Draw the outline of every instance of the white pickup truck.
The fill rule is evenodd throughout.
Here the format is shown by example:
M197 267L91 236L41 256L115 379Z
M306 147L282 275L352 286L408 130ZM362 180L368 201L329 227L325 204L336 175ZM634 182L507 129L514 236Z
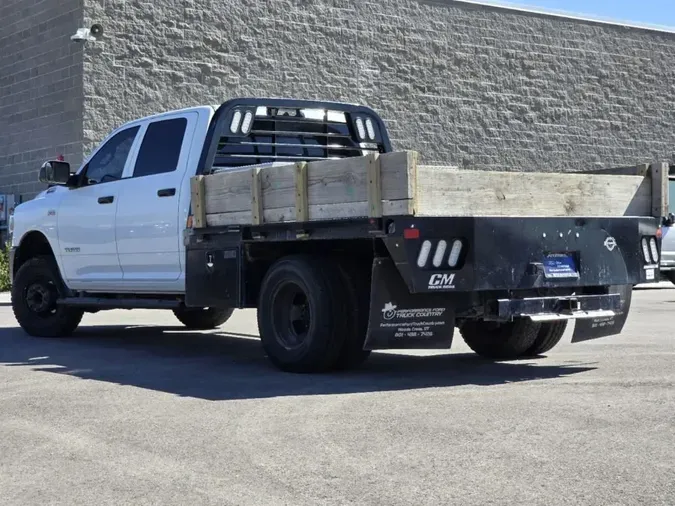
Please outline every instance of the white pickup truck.
M450 348L456 326L473 351L492 359L542 355L558 344L569 320L576 321L573 342L621 333L629 310L632 285L659 281L659 219L667 202L661 190L666 181L658 167L643 175L626 177L465 171L418 165L415 152L393 152L383 120L369 108L351 104L279 99L234 99L217 106L201 106L133 120L110 133L75 172L63 161L45 162L39 179L51 186L31 201L18 205L10 223L11 241L12 305L17 321L30 336L66 337L78 327L84 313L117 308L170 309L188 328L207 329L222 325L236 308L257 308L261 341L271 361L285 371L314 372L359 365L373 349Z

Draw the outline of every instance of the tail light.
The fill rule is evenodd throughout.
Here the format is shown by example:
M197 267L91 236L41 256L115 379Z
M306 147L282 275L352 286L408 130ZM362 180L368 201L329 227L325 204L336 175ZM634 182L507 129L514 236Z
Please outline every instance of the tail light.
M448 265L451 267L456 267L458 263L462 251L463 245L460 240L455 240L448 259Z
M649 242L650 248L651 257L654 263L658 263L660 258L656 238L652 237Z
M442 268L445 264L449 269L454 269L458 267L460 263L462 255L465 250L463 240L457 239L450 241L442 239L437 241L428 240L424 240L419 249L417 257L417 266L420 268ZM449 250L448 246L449 244L453 244Z
M432 261L433 265L437 268L441 266L447 247L447 243L445 240L441 240L438 244Z
M654 263L658 263L660 259L660 254L656 237L643 237L641 242L642 251L645 262L649 264Z
M432 245L430 240L425 240L422 244L418 255L417 262L418 267L422 268L426 266L427 264Z

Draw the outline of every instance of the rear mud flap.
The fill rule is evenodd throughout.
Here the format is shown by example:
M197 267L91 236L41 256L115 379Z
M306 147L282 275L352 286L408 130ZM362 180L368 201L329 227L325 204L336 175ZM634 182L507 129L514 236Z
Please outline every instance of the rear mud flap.
M605 316L596 318L575 320L575 329L571 342L573 343L591 340L614 335L620 334L626 322L630 307L632 298L632 285L617 285L610 287L609 293L617 293L621 295L621 302L619 311L613 316Z
M401 349L449 349L452 344L455 323L454 312L447 299L437 294L411 294L392 260L376 258L372 269L371 300L368 330L364 346L364 350Z

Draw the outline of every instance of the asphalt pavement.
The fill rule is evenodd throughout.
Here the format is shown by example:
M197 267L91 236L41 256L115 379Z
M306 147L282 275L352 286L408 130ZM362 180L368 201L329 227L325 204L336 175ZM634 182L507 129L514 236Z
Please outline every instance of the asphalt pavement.
M29 339L18 329L6 297L0 300L0 504L5 505L271 505L519 505L675 505L675 291L670 284L664 289L635 292L632 311L623 335L572 345L569 328L563 342L544 359L494 363L477 358L458 337L451 353L376 353L360 371L314 377L281 373L268 363L256 338L255 312L242 310L217 332L195 333L183 331L171 313L155 311L118 311L87 315L76 337L61 340Z

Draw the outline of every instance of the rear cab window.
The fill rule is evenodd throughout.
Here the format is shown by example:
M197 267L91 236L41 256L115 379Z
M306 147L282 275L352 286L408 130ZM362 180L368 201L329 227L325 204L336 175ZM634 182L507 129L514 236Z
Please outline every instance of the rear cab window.
M177 168L187 124L187 118L182 117L156 121L149 124L142 141L133 171L133 177L139 177L174 172Z

